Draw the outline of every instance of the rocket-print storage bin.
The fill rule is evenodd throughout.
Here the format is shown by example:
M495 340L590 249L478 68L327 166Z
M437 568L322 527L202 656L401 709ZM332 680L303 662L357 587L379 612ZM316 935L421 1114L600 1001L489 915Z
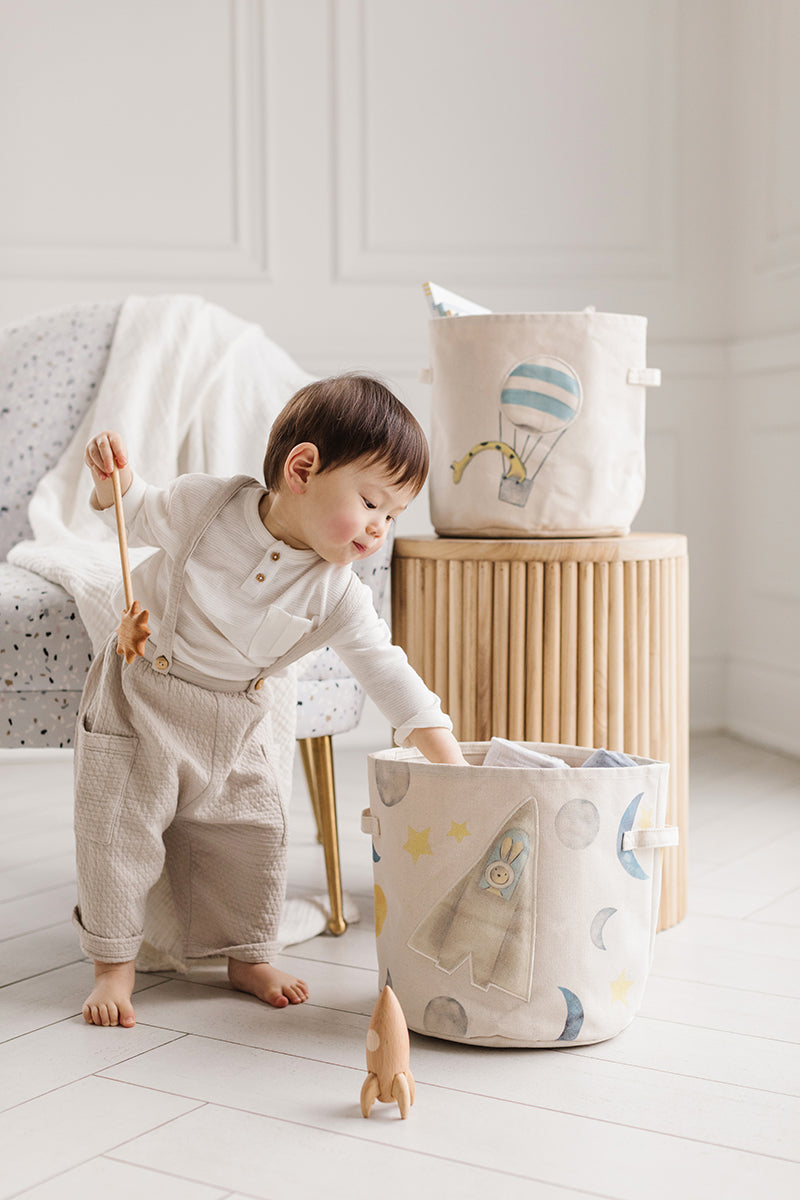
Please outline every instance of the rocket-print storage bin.
M445 1039L490 1046L564 1047L591 1043L612 1037L631 1022L641 1003L653 950L660 894L660 847L677 844L677 829L665 826L668 765L637 757L632 767L580 768L592 749L526 743L533 748L562 758L570 768L480 767L489 743L463 743L467 767L430 764L414 750L387 750L369 755L370 809L363 813L362 828L372 836L375 892L375 921L380 987L390 982L412 1031Z
M660 384L660 371L646 368L646 317L589 310L583 312L486 314L438 318L429 322L431 361L431 464L429 477L431 520L438 534L475 537L602 536L627 534L642 502L645 484L645 387Z

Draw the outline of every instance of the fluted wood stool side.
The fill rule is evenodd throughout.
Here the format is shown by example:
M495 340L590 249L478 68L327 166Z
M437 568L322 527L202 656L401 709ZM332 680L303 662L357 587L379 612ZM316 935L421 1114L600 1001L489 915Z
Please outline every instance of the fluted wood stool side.
M664 850L660 929L673 925L685 916L687 891L688 749L688 564L686 538L673 534L633 534L609 539L520 539L400 538L395 541L392 571L392 635L425 681L440 696L460 741L485 740L493 737L605 747L670 762L668 822L680 827L681 845Z

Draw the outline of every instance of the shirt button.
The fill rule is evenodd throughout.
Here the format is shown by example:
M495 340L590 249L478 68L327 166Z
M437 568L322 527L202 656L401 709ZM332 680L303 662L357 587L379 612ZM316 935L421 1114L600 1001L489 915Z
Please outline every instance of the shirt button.
M256 681L254 686L256 691L260 691L264 685L264 679L261 678Z
M264 582L265 578L264 574L263 573L259 573L256 575L256 579L259 583Z
M274 551L271 555L271 560L277 562L280 558L280 552Z
M167 670L169 666L169 660L164 656L160 656L155 659L155 665L158 670L163 671Z

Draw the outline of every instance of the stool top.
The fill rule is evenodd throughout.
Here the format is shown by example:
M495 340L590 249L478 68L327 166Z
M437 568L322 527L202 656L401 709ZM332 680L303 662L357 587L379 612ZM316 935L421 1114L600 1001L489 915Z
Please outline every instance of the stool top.
M415 558L445 561L606 562L649 561L687 556L687 537L674 533L636 533L614 537L481 539L430 535L395 538L393 555L397 558Z

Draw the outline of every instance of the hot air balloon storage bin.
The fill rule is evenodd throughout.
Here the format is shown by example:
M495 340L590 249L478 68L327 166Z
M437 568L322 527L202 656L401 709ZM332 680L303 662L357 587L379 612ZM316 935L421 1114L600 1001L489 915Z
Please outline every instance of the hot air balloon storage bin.
M526 743L566 761L570 768L481 767L488 742L462 743L468 767L431 764L413 750L391 749L369 755L370 808L363 813L362 828L372 836L375 895L375 923L380 987L390 982L412 1031L449 1040L489 1046L562 1047L593 1043L612 1037L630 1023L641 1004L653 952L659 903L661 846L677 842L677 829L665 827L668 764L637 757L633 767L581 768L591 749Z
M646 317L588 311L569 313L488 314L439 318L429 322L432 390L430 496L432 523L438 534L475 537L606 536L627 533L643 499L645 483L645 387L660 384L660 372L646 368Z

